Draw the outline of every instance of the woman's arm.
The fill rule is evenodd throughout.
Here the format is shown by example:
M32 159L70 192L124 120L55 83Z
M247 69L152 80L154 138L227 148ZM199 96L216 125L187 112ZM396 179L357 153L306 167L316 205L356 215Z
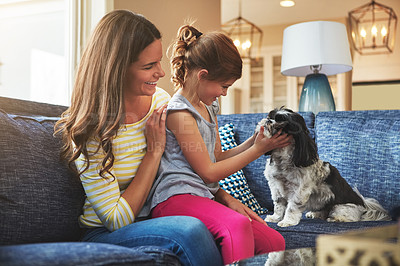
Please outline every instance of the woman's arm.
M165 123L166 121L166 104L154 111L147 121L145 131L147 146L147 151L136 173L135 177L122 195L122 196L129 204L135 216L137 216L142 208L147 198L157 173L159 164L165 147L166 135Z
M174 134L179 144L184 155L195 172L203 179L205 183L211 183L216 182L226 177L242 168L268 151L276 148L283 147L289 144L289 137L286 135L278 136L278 134L269 139L263 135L263 128L255 139L254 145L234 156L219 161L215 163L211 161L204 141L198 129L197 124L193 116L187 111L176 111L170 113L167 118L167 126Z
M86 199L90 204L94 212L85 211L85 217L88 216L92 219L98 218L101 222L108 230L113 231L118 229L133 222L135 217L129 205L120 195L120 191L118 181L110 176L106 179L100 176L98 172L98 168L95 163L101 163L101 159L91 157L90 160L91 163L90 168L80 175L80 178L86 195ZM81 169L85 162L83 155L75 161L78 169Z
M135 176L125 191L121 194L117 179L110 176L107 180L99 176L97 166L102 160L103 156L100 152L90 156L90 168L85 171L80 177L86 194L87 199L90 203L96 215L107 228L111 231L116 230L133 222L143 206L153 183L164 148L165 144L165 106L163 106L153 112L146 124L146 129L147 152L143 158L139 166ZM78 169L83 169L85 160L81 157L76 162Z

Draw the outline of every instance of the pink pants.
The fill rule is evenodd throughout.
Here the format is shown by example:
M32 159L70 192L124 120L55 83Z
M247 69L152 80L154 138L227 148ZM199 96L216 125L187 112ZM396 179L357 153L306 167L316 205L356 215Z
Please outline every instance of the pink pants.
M215 241L220 248L224 264L229 264L235 261L253 256L259 254L282 250L285 250L285 242L283 236L273 229L255 220L251 221L243 215L219 203L208 198L190 195L191 194L183 194L171 197L167 200L157 205L152 212L152 217L156 217L180 215L196 217L204 223L214 237Z

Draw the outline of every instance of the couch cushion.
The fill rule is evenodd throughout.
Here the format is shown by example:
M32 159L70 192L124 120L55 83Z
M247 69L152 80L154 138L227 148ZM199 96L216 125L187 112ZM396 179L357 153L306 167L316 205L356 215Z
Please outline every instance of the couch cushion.
M359 111L325 112L318 113L316 120L316 140L320 157L323 160L328 161L338 169L343 177L347 180L352 187L357 187L363 196L375 198L389 211L400 203L400 110L383 110L381 111Z
M33 116L31 115L39 116L58 117L68 108L65 106L37 102L25 100L17 99L6 97L0 97L0 108L7 113L13 114Z
M272 211L273 208L273 203L271 199L268 183L264 176L265 165L267 156L262 156L260 157L243 168L243 171L247 179L250 189L262 207ZM238 144L243 142L253 135L257 124L263 118L267 117L267 113L256 113L252 114L240 114L222 115L218 115L218 124L222 125L232 122L235 126L235 139ZM305 120L307 126L310 131L310 135L314 138L314 114L310 112L300 113Z
M262 207L261 207L257 200L252 193L248 185L247 181L243 172L243 170L239 170L239 171L231 175L226 178L219 181L221 188L240 201L252 210L259 215L265 214L268 210ZM219 127L219 131L221 142L221 146L223 151L228 150L237 146L236 142L234 138L234 126L232 122L227 124Z
M53 136L53 126L57 118L41 117L30 117L7 114L0 109L0 215L1 219L0 228L0 245L39 242L71 241L80 239L80 231L78 220L83 203L84 193L78 178L68 170L65 164L60 161L60 154L61 140Z
M317 237L322 234L335 234L362 229L373 227L390 225L395 223L391 221L379 221L357 222L329 222L319 219L313 219L303 218L298 225L294 226L285 227L281 227L277 226L277 223L268 223L269 226L274 229L281 233L285 240L286 244L286 249L302 248L307 247L315 247ZM264 216L261 217L265 218Z

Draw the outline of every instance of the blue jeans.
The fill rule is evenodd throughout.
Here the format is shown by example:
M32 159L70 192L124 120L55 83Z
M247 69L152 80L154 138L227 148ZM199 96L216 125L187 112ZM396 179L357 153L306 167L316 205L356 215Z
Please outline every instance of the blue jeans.
M89 229L81 241L109 243L128 247L149 246L157 246L169 249L178 256L183 265L222 265L222 258L211 234L203 223L196 218L184 216L168 216L166 217L156 218L133 223L112 232L109 231L104 227Z

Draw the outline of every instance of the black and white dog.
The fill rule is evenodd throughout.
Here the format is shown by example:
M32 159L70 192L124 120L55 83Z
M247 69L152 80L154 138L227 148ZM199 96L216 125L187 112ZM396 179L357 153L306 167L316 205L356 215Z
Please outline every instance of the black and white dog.
M283 148L277 149L270 152L271 157L267 160L265 174L271 191L271 195L274 203L274 213L266 217L266 222L278 222L278 226L285 227L299 224L303 211L308 210L305 217L312 218L319 218L334 222L368 221L375 220L391 220L389 214L375 199L363 197L357 190L353 190L336 168L329 163L319 159L315 142L309 135L309 131L302 116L287 108L273 109L265 119L260 120L255 131L259 133L260 127L264 127L264 134L269 138L282 129L282 132L293 136L293 143Z

